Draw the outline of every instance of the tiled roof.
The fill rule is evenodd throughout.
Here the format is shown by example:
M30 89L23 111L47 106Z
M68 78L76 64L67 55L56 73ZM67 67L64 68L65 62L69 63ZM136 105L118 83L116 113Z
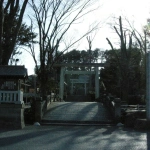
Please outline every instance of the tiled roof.
M0 77L4 76L2 77L7 76L14 76L24 78L28 76L27 71L27 69L23 66L0 66Z

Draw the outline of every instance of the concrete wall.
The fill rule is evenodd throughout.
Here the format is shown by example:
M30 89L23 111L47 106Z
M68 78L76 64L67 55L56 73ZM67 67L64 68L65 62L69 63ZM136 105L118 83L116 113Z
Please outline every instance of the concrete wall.
M15 129L21 129L25 127L24 118L24 105L20 104L0 104L0 128Z

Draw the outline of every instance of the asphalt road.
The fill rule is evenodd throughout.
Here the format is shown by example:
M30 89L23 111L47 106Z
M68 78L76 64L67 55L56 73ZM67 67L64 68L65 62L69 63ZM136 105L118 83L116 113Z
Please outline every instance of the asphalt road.
M0 150L150 150L150 131L134 131L133 129L129 129L121 127L111 126L112 127L100 126L26 126L24 129L20 130L7 131L5 130L0 130Z

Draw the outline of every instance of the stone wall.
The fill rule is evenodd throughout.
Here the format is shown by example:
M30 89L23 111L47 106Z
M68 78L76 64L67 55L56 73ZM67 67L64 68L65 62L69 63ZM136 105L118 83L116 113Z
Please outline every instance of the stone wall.
M37 101L39 100L35 101L35 120L36 122L40 122L43 116L47 109L47 104L46 100L44 101Z
M24 105L22 104L0 104L0 128L11 129L21 129L25 127L24 118Z

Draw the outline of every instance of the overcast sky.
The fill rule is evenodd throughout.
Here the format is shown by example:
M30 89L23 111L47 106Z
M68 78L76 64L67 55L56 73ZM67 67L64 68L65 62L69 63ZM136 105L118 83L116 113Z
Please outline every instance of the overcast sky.
M113 30L109 27L112 25L112 26L115 25L114 17L118 18L119 16L126 17L133 25L134 23L135 28L139 30L139 33L142 29L142 26L146 24L146 20L150 17L150 0L99 0L100 5L101 3L100 9L93 13L88 16L87 17L87 22L89 18L95 20L97 20L101 22L100 27L93 41L92 45L93 49L98 48L106 49L110 49L110 48L106 40L106 36L107 37L113 42L114 42L118 41L117 37ZM21 65L25 65L25 66L28 70L28 74L34 74L34 63L31 57L31 56L26 53L24 55L23 53L23 58L21 62L20 60ZM86 38L82 40L77 48L82 50L83 49L87 49L87 42ZM83 24L80 24L80 29L83 29L86 23L86 21L85 20ZM124 23L125 23L124 19L123 22ZM117 18L116 21L117 23Z

